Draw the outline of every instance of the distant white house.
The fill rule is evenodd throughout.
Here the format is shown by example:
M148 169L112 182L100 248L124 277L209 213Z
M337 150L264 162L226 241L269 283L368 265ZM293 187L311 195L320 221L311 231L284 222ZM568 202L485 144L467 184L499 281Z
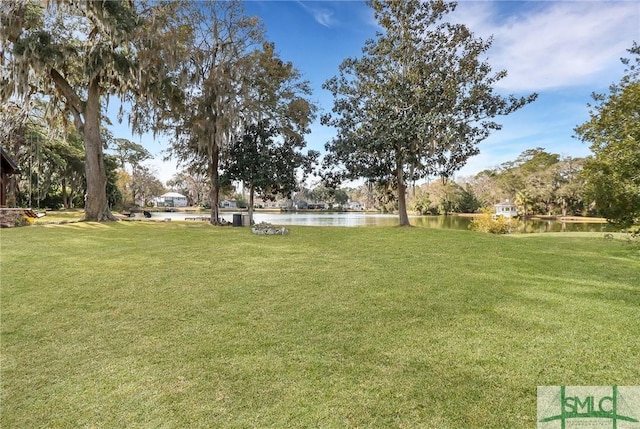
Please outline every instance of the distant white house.
M181 194L174 192L168 192L154 199L154 205L157 207L186 207L188 203L187 202L187 197Z
M354 201L350 201L347 208L350 210L355 211L360 211L364 210L364 208L361 204L360 202Z
M517 206L511 202L510 203L508 199L504 202L500 203L494 205L495 211L495 215L493 216L500 217L505 217L510 218L518 216Z
M220 208L237 208L237 201L234 199L230 199L232 200L224 200L219 203Z

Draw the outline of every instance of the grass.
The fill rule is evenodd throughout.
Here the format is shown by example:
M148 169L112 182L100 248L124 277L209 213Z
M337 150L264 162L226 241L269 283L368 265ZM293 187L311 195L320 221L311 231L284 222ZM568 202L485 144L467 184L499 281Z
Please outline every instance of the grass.
M492 236L472 232L436 229L292 227L290 236L254 236L245 228L215 228L206 224L179 222L161 223L123 222L106 224L78 223L17 228L1 231L1 427L167 427L271 427L526 428L535 427L537 385L640 385L640 252L618 240L604 240L601 235Z

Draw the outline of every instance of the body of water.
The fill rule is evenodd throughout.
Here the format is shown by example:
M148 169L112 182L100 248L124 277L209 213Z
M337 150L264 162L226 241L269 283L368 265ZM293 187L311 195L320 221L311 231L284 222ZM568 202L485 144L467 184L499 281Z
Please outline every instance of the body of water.
M326 212L320 213L299 213L291 212L273 213L255 212L254 217L255 223L266 222L276 225L332 226L352 227L371 226L393 226L398 225L398 215L353 212L339 213L330 213ZM521 221L517 231L529 233L540 232L612 232L616 230L606 223L586 222L564 222L549 220L528 220L522 223ZM423 227L467 230L471 221L471 217L452 215L448 216L410 216L411 225ZM205 217L209 217L209 213L161 212L151 212L151 219L170 219L181 220ZM222 218L229 222L233 222L233 212L221 212ZM142 213L138 213L136 217L142 217Z

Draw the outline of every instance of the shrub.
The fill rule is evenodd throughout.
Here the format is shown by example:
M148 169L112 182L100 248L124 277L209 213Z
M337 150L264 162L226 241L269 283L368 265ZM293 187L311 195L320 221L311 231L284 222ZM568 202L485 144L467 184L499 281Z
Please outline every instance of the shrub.
M471 229L482 232L496 234L506 234L512 232L516 227L518 222L517 219L512 218L508 218L501 216L495 217L491 209L485 209L487 208L481 210L481 214L473 218L470 224Z

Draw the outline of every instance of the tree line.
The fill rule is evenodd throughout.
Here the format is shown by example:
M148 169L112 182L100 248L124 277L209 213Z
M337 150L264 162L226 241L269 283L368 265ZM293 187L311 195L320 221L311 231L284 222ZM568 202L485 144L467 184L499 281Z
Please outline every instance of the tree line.
M307 134L319 111L311 101L310 85L295 66L281 58L258 18L246 15L240 1L154 1L150 0L95 2L17 0L0 5L0 99L5 124L3 144L36 174L29 187L29 203L55 181L64 206L83 204L86 220L113 220L110 208L117 192L135 201L155 186L142 162L148 157L143 148L106 134L106 108L113 97L122 103L117 120L126 120L134 133L163 133L169 137L168 155L183 167L185 176L204 184L212 211L211 224L218 224L220 195L233 181L242 181L249 192L250 208L255 195L268 199L292 195L318 162L319 152L305 151ZM344 180L365 180L363 192L383 209L397 211L400 225L409 225L408 210L425 213L467 210L507 197L521 205L524 213L578 214L594 211L623 226L637 224L639 215L638 151L638 47L635 42L629 52L637 58L624 60L628 74L606 94L595 94L589 121L575 128L576 136L590 143L594 156L587 159L562 158L538 148L523 152L517 159L462 182L453 180L455 175L478 150L478 145L501 126L497 119L533 103L538 95L498 95L494 85L506 76L507 70L494 71L485 58L493 40L476 37L464 24L452 23L449 17L457 4L438 0L368 0L381 30L363 46L362 56L344 59L335 76L323 84L334 96L333 110L321 114L321 123L336 128L336 137L325 145L326 153L317 173L325 188L336 190ZM412 184L434 178L420 189Z

